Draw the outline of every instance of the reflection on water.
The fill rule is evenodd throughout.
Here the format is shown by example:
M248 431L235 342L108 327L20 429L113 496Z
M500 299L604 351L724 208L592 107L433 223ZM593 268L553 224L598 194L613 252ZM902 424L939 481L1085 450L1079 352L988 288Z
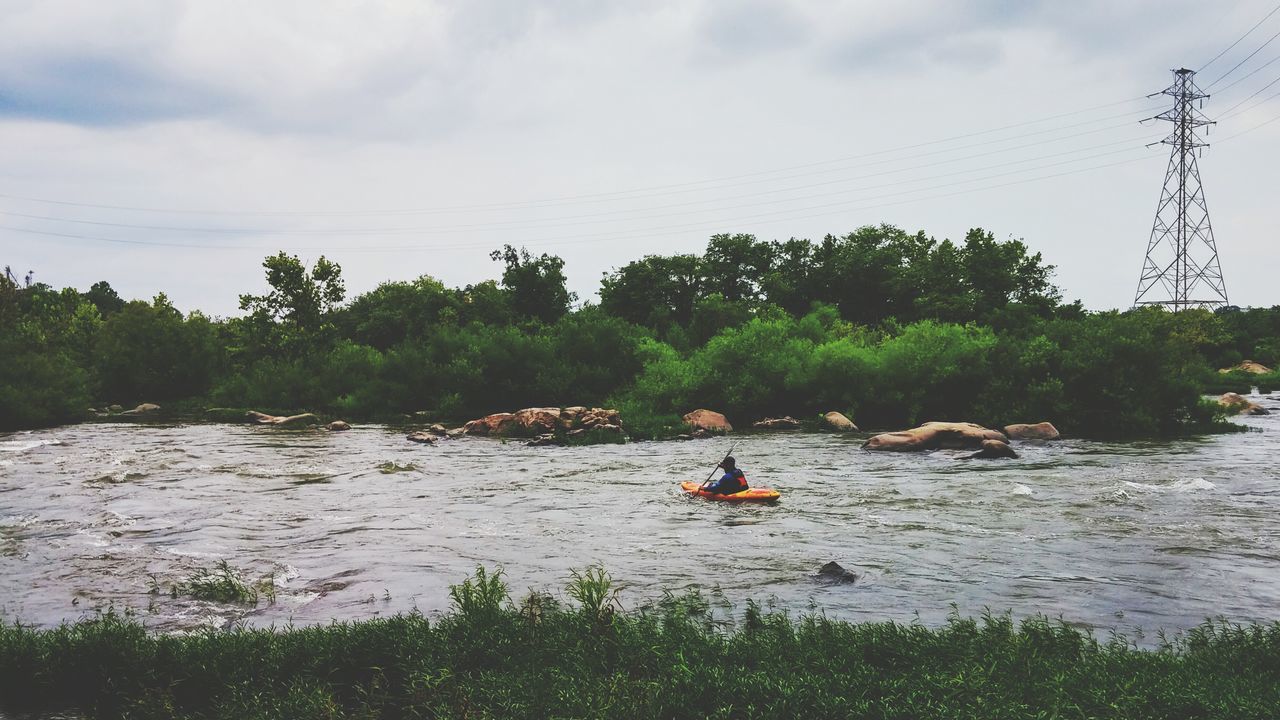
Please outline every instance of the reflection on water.
M513 590L560 589L571 569L602 561L622 584L625 606L652 603L663 591L699 587L740 608L747 597L794 611L820 609L831 617L939 622L954 603L962 613L1010 609L1017 614L1044 613L1121 631L1185 628L1218 614L1239 621L1275 619L1274 598L1280 595L1280 414L1239 420L1263 431L1173 442L1021 444L1019 461L958 462L954 453L908 455L864 453L856 437L785 433L742 436L735 452L753 483L781 489L784 501L775 506L731 506L683 497L678 481L703 478L725 448L722 440L578 448L535 448L483 439L459 439L428 446L405 442L402 430L371 426L343 433L225 425L90 425L0 436L0 616L49 626L105 607L132 608L147 624L166 629L241 620L258 625L314 622L447 607L447 588L481 564L504 567ZM169 596L169 586L223 559L250 579L266 579L276 586L276 604L250 609ZM822 585L813 574L830 559L860 573L854 585ZM1253 398L1280 412L1280 399Z

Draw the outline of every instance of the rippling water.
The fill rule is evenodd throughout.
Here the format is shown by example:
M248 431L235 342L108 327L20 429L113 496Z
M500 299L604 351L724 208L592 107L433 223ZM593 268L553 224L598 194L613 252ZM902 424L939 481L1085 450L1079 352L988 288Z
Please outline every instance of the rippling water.
M1280 397L1253 398L1278 414L1239 420L1261 432L1176 441L1115 444L1078 441L1019 445L1021 460L958 461L954 453L874 454L859 450L860 437L783 433L744 435L735 453L753 484L777 487L784 497L776 507L731 506L681 496L678 481L704 478L728 443L722 440L540 449L485 439L459 439L428 447L404 441L404 430L369 425L344 433L226 425L87 425L0 436L0 617L48 626L111 606L131 609L153 627L169 629L233 622L301 624L447 607L447 587L481 565L502 565L515 592L561 589L570 569L601 561L622 584L625 607L654 602L664 590L704 589L724 608L753 598L770 606L851 619L942 620L954 604L965 615L990 609L1047 614L1122 632L1183 629L1214 615L1240 621L1275 619L1280 579ZM223 559L250 578L271 577L277 589L275 604L249 608L168 596L168 587ZM861 575L855 584L830 586L814 581L815 570L832 559Z

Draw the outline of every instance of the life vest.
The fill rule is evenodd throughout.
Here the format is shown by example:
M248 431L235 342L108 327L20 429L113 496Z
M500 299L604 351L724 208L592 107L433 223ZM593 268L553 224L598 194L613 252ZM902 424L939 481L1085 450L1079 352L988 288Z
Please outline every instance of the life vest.
M731 481L736 483L736 487L731 485L726 494L731 494L749 489L745 476L742 470L736 468L731 473L726 471L726 475L731 475Z

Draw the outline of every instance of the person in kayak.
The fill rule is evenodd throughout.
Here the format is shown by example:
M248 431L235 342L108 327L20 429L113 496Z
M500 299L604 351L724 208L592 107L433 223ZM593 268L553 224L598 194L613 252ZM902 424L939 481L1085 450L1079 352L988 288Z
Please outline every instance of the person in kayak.
M706 492L725 495L741 492L749 489L748 483L742 470L736 467L736 461L734 457L728 455L719 466L725 470L724 475L713 484L705 488Z

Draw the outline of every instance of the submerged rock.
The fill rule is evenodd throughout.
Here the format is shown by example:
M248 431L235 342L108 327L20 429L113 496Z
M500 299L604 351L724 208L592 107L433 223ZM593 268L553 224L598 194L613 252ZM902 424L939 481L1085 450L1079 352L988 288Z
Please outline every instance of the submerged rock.
M858 432L858 427L846 416L839 412L832 411L826 413L822 416L823 422L826 428L839 432Z
M733 428L724 415L718 412L705 409L697 409L682 416L682 420L689 425L695 435L700 431L708 433L725 433L732 432Z
M1060 439L1060 434L1054 425L1048 422L1042 422L1033 424L1016 424L1008 425L1003 428L1004 432L1011 440L1055 440Z
M545 433L537 436L529 440L526 445L531 447L548 446L560 446L565 444L564 440L552 433Z
M252 424L286 426L319 425L319 420L313 413L305 413L289 416L274 416L254 411L246 411L245 420Z
M987 459L1018 458L1017 454L1008 443L998 440L987 439L982 442L981 449L974 453L965 457L964 459Z
M822 566L817 573L819 579L830 584L851 584L855 582L857 578L856 573L846 569L834 561L830 561Z
M1008 439L1003 433L971 423L941 422L928 422L918 427L904 431L878 434L869 439L862 447L867 450L886 451L926 451L946 448L955 449L980 449L986 440L996 440L1006 443Z
M440 436L426 431L416 431L406 436L406 439L412 442L427 444L435 444L440 438Z
M780 418L767 418L753 423L753 428L759 429L778 430L788 430L801 428L801 422L793 417L787 416Z

